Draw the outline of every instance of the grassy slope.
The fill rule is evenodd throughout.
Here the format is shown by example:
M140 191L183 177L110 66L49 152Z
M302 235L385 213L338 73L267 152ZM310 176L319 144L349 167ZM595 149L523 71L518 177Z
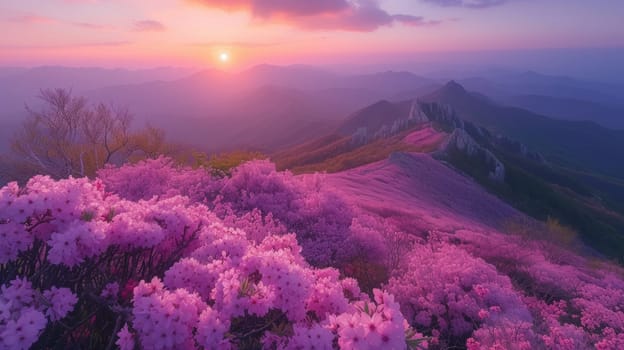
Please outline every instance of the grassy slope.
M496 194L521 211L544 222L550 217L555 218L578 231L582 240L590 247L610 258L617 259L620 263L624 263L624 212L621 211L596 197L596 190L577 179L576 174L566 169L557 167L548 167L524 158L499 152L495 152L500 160L505 164L506 176L504 184L494 183L487 178L487 171L475 165L471 159L461 154L451 154L448 160L452 165L471 176L490 191Z
M550 217L554 218L578 231L582 240L591 247L609 257L624 262L624 181L593 171L582 170L577 166L571 164L579 161L563 161L556 165L546 165L497 149L491 144L487 145L506 166L506 184L493 183L488 177L489 170L480 165L479 161L454 153L447 161L463 172L471 176L490 191L525 213L543 221ZM289 169L296 173L302 173L319 171L338 172L385 159L393 152L431 152L438 148L439 143L418 146L406 144L403 139L415 129L411 129L390 138L377 140L369 144L357 147L351 145L350 137L334 135L308 143L272 157L279 169ZM560 139L553 136L555 125L549 125L546 129L549 136L538 131L530 132L531 128L541 124L545 117L518 122L518 130L510 131L519 116L518 109L510 109L488 106L484 110L470 109L477 114L483 113L484 118L470 118L479 125L485 125L508 136L521 135L539 139L538 143L546 143L555 148ZM603 129L578 130L584 125L573 124L573 134L588 132L588 139L600 138ZM574 151L566 150L565 158L572 157ZM579 154L580 163L590 154ZM603 146L616 142L611 137ZM476 99L480 105L487 105L486 101ZM511 118L499 117L511 112ZM442 125L436 125L438 130L445 130ZM597 159L596 163L604 163L603 159ZM541 146L530 148L541 150ZM564 135L570 131L563 130ZM573 141L569 139L563 144Z
M278 169L288 169L296 173L303 173L319 171L338 172L385 159L393 152L431 152L439 147L440 142L431 144L417 145L408 144L402 140L415 129L410 129L389 138L380 139L365 145L355 147L351 145L351 137L332 136L303 145L290 151L277 154L272 158L277 164Z
M423 101L435 101L452 106L461 118L526 144L530 149L540 151L551 164L547 166L495 150L496 155L506 166L506 186L492 185L477 166L459 156L449 161L524 212L539 219L551 216L576 229L586 243L607 255L624 263L624 180L624 131L609 130L590 122L576 122L556 120L521 109L498 105L481 96L469 93L456 84L449 84L426 98Z

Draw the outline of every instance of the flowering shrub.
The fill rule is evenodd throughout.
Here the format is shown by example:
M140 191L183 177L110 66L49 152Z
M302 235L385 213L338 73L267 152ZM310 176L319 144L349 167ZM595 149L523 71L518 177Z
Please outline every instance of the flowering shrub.
M0 189L0 348L18 349L79 346L84 348L157 349L402 349L455 347L473 349L624 349L624 281L622 270L606 263L592 266L588 260L552 245L481 228L431 231L426 239L411 235L377 212L366 213L326 187L322 175L300 177L278 172L268 161L254 161L234 169L230 177L211 179L206 171L177 168L164 158L100 172L101 178L53 180L44 176L33 177L23 188L13 183ZM463 227L458 222L446 227Z
M486 324L499 324L504 321L523 322L532 322L531 314L512 287L510 280L506 277L498 274L495 268L481 260L471 256L465 251L449 244L442 244L436 247L424 245L416 247L411 253L404 267L390 281L388 290L396 295L408 320L420 328L436 334L436 340L452 345L457 341L464 343L466 338L476 329Z
M154 159L147 159L130 166L116 167L109 165L96 173L108 191L116 193L129 200L151 199L153 196L168 197L179 195L187 196L194 201L203 201L211 190L214 182L209 173L203 168L198 169L182 168L175 167L173 159L162 157Z
M624 282L621 269L607 265L600 269L590 269L584 258L568 253L568 259L557 263L548 259L558 247L545 246L540 242L524 240L520 237L504 235L494 232L481 232L460 230L451 235L432 235L426 244L416 246L390 280L387 290L397 296L405 316L415 328L432 337L429 348L466 345L469 349L532 349L536 348L559 349L619 349L622 344L622 321L624 317Z
M264 215L271 213L273 218L279 221L291 232L296 232L299 241L303 248L303 254L308 261L318 266L327 266L346 261L354 255L349 228L354 217L353 210L344 200L324 187L321 175L298 178L287 172L278 172L270 161L255 161L243 164L234 170L231 177L224 179L220 192L219 202L229 204L236 214L241 214L257 208Z
M165 199L133 202L105 192L101 182L82 179L53 180L48 177L38 176L33 178L21 189L14 182L0 190L0 281L3 286L3 297L8 303L0 325L0 332L10 332L25 314L33 320L38 311L50 322L36 323L37 328L22 339L25 349L38 339L43 345L52 340L61 346L65 342L77 343L85 339L94 339L89 330L94 328L110 333L116 328L108 321L123 313L115 300L120 296L119 285L126 286L132 281L159 275L191 249L203 226L214 217L205 207L189 203L187 198L178 196ZM23 296L13 290L22 290Z
M8 285L3 286L0 290L0 345L7 349L29 349L36 341L48 322L55 322L63 318L74 308L77 298L69 289L52 287L42 293L33 289L31 283L26 279L13 279Z
M267 230L277 234L295 232L308 262L321 267L344 264L360 254L371 255L381 246L371 240L375 237L367 232L365 236L357 235L363 225L352 225L358 218L354 211L343 199L324 186L323 176L318 174L305 177L296 177L288 172L277 172L273 163L263 160L247 162L234 169L229 177L211 179L205 169L176 168L170 159L161 157L118 168L110 167L100 170L98 174L106 189L130 200L147 200L153 197L166 198L178 195L188 196L193 202L205 202L221 219L258 236L253 238L257 240L266 235Z
M76 345L87 347L118 347L122 349L251 348L280 344L293 349L323 346L328 348L367 349L376 344L388 344L389 349L404 349L419 342L419 334L411 330L391 296L378 290L374 302L359 289L356 280L341 277L334 268L312 268L302 254L295 234L288 234L281 221L274 221L272 213L263 215L260 209L230 213L222 220L205 205L179 194L188 192L163 192L164 187L138 188L132 182L133 172L123 176L108 174L106 180L70 179L56 181L44 176L33 177L22 189L13 183L0 190L0 286L0 334L3 348L21 348ZM337 217L330 224L316 217L318 228L339 223L348 229L350 224ZM158 162L137 167L162 166ZM111 192L105 181L121 193ZM350 331L353 326L361 337Z

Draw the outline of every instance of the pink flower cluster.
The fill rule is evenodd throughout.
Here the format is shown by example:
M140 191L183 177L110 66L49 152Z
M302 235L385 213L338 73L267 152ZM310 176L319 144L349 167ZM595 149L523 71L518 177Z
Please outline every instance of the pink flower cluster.
M344 200L324 186L322 174L300 178L288 172L277 172L274 164L267 161L254 161L243 164L234 170L231 177L223 179L220 185L218 202L229 205L238 215L257 209L264 215L271 214L272 220L277 220L286 227L289 232L295 232L303 250L303 254L309 262L317 266L327 266L346 261L354 255L352 242L353 238L350 229L354 215L353 210Z
M446 244L438 246L417 246L410 254L404 265L389 282L388 291L396 295L408 320L422 329L430 331L434 329L444 338L469 336L474 330L485 324L499 324L503 321L522 322L532 322L532 317L528 309L522 302L519 294L514 291L510 280L506 277L498 274L495 268L482 260L474 257L458 247Z
M598 264L554 246L488 230L457 229L431 234L428 240L409 234L399 220L390 221L377 212L364 213L324 186L323 175L298 177L275 170L274 164L264 161L249 162L234 170L231 177L211 179L208 172L174 167L171 161L163 158L100 172L102 179L67 179L56 181L44 176L33 177L23 188L12 182L0 191L0 348L50 347L51 338L61 347L73 343L102 347L114 343L122 349L232 348L255 347L297 349L386 349L466 347L470 349L624 349L624 270L606 263ZM392 276L388 281L377 280L374 286L349 278L349 269L361 262L383 266L382 276ZM383 286L371 296L361 291Z
M52 321L57 321L65 317L68 313L72 311L78 300L77 296L71 292L68 288L60 288L52 287L51 289L43 292L43 296L49 304L48 308L46 310L46 316Z
M359 349L364 350L371 349L388 349L397 350L406 348L406 333L409 332L409 325L401 313L399 304L395 302L394 297L379 290L374 290L374 299L375 303L364 301L355 303L356 312L345 313L336 317L332 320L332 326L337 330L339 337L338 343L341 349ZM419 334L411 335L418 338L423 336ZM422 342L419 346L426 347L426 343Z
M214 223L200 235L196 249L188 254L193 257L181 259L165 273L165 284L155 278L149 283L141 282L134 290L132 327L143 349L162 349L189 348L196 344L209 348L227 348L235 346L240 339L224 337L228 331L236 333L231 327L238 320L249 318L264 319L277 312L285 317L282 321L293 325L294 334L278 336L262 331L267 339L278 339L279 343L293 349L314 347L331 349L335 338L343 349L375 349L381 346L388 349L405 349L408 326L392 296L380 291L375 291L375 303L368 302L368 297L360 292L356 282L350 279L340 280L338 270L311 268L304 260L294 235L268 236L259 243L247 239L243 232ZM125 330L119 341L125 343L128 338ZM310 315L316 322L310 323Z
M408 320L418 329L433 337L430 343L438 347L465 345L472 349L510 348L587 349L593 348L620 349L622 342L624 312L624 270L604 262L602 267L589 268L589 260L550 244L490 231L483 232L458 229L454 234L442 234L424 245L417 245L390 281L388 291L396 295Z
M77 297L69 289L52 287L42 293L32 288L32 284L26 279L18 278L0 288L0 348L9 349L29 349L37 340L49 322L55 322L63 318L72 311L77 301Z
M134 201L142 200L148 200L156 196L160 198L168 198L180 195L188 197L194 201L201 202L209 195L215 181L211 178L210 173L204 169L177 168L172 159L161 156L155 159L142 160L130 166L115 167L111 165L99 170L97 174L107 190L118 194L124 198Z
M162 282L154 277L150 283L142 282L134 289L133 306L133 314L134 318L132 325L139 335L140 344L146 349L175 349L184 348L188 349L194 347L193 332L201 313L207 306L197 294L190 293L184 289L176 289L172 291L164 290Z

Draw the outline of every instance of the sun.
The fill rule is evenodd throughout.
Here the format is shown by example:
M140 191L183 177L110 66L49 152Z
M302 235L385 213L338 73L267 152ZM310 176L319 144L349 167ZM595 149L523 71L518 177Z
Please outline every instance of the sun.
M229 61L230 60L230 56L229 53L225 52L221 52L219 55L219 60L224 63Z

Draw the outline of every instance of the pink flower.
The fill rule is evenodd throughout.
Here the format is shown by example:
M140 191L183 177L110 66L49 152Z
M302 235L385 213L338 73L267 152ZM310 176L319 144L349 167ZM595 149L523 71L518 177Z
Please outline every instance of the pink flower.
M299 324L294 324L294 334L288 342L288 346L284 347L288 350L309 349L326 350L332 350L333 348L332 344L334 339L334 336L331 331L317 324L311 327L304 326Z
M70 312L73 310L74 306L78 300L77 296L71 292L68 288L59 288L53 287L49 290L43 292L43 295L48 301L51 305L46 311L46 315L52 322L57 321L63 318Z
M33 234L25 229L23 224L12 222L3 224L0 224L0 264L3 264L15 259L19 253L28 249L33 242Z
M481 320L483 320L489 317L489 312L485 310L483 310L483 309L479 311L478 315Z
M197 333L195 337L198 343L202 346L208 349L208 348L229 349L230 347L228 340L224 338L226 333L229 329L230 325L229 319L224 321L219 318L219 313L209 307L207 307L201 314L199 317L199 321L197 325Z
M100 295L102 298L116 299L119 293L119 284L116 282L111 282L106 285L103 289Z
M130 332L128 328L128 324L123 325L125 326L117 333L118 340L114 343L119 347L120 350L133 350L135 347L135 343L134 334Z
M39 311L33 308L28 308L21 311L19 317L16 321L11 320L5 325L0 327L0 342L3 346L1 347L8 349L29 349L34 342L38 339L40 333L45 327L47 322L43 314Z

